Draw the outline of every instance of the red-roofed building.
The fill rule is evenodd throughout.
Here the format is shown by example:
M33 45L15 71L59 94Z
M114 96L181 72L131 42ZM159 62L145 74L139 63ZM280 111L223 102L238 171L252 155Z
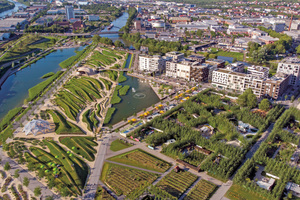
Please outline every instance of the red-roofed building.
M79 30L85 27L84 23L81 21L77 21L72 24L73 30Z

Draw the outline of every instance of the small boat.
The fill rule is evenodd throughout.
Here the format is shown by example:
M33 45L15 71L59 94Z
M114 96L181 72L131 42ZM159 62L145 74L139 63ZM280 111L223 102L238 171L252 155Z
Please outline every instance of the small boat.
M132 87L132 92L136 93L135 92L137 91L133 88Z
M111 24L107 27L107 30L109 30L115 25Z

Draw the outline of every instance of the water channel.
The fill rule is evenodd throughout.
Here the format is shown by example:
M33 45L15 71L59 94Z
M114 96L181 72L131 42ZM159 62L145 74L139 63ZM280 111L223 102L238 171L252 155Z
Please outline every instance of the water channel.
M4 83L1 88L0 93L0 121L8 112L8 111L18 106L21 106L24 101L24 99L28 97L28 89L45 80L40 78L45 74L49 72L56 72L61 70L59 63L76 54L75 51L77 50L81 50L85 47L78 47L80 48L75 48L61 49L46 56L30 66L10 76Z
M6 16L10 16L15 12L16 12L21 8L26 8L27 6L23 4L16 1L11 0L7 0L14 3L15 5L15 7L13 9L5 11L0 13L0 18L4 18Z

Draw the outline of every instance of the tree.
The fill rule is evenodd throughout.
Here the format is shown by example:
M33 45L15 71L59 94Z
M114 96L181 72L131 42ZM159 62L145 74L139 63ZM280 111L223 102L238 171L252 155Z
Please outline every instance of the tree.
M254 108L257 104L257 99L255 95L252 90L252 89L248 88L250 89L245 90L243 94L239 95L238 99L237 101L240 106L245 107Z
M298 54L300 54L300 46L299 44L296 48L297 55Z
M284 99L285 98L286 101L288 99L288 95L285 95Z
M53 196L46 196L45 200L54 200Z
M41 188L40 187L36 187L34 190L34 195L37 197L41 195Z
M15 170L14 174L14 178L18 178L20 176L19 173L20 170L18 169L16 170Z
M268 99L264 99L260 102L259 107L259 109L266 111L269 110L270 104L269 100Z
M94 43L99 43L101 38L99 35L94 35L92 39Z
M11 169L11 167L9 163L10 162L6 162L4 166L4 170L7 171Z
M24 177L23 181L23 185L27 187L29 185L30 181L28 177Z
M217 55L215 54L209 54L209 58L214 59L218 58L217 57Z
M295 98L294 94L292 97L291 95L291 102L294 102Z

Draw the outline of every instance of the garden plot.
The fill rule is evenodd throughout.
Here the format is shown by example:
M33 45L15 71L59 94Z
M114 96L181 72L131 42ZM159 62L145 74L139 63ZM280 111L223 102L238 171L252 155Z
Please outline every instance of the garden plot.
M108 193L103 187L99 186L98 185L97 191L95 195L95 200L115 200L115 198Z
M156 186L161 189L164 190L173 196L177 198L178 198L196 181L198 177L195 175L189 172L185 171L180 171L176 173L175 171L172 171L164 177Z
M132 194L133 193L137 192L137 190L143 190L149 185L156 179L157 179L159 175L151 173L122 166L109 163L105 163L102 170L101 179L106 185L114 191L116 195L120 196L121 195L125 195L127 196Z
M125 164L142 168L156 171L160 172L164 172L169 169L171 165L168 163L140 149L137 149L132 151L110 158L109 160Z
M209 199L212 195L212 193L216 190L217 186L214 184L208 181L201 179L198 184L192 189L184 199L185 200L205 200Z

